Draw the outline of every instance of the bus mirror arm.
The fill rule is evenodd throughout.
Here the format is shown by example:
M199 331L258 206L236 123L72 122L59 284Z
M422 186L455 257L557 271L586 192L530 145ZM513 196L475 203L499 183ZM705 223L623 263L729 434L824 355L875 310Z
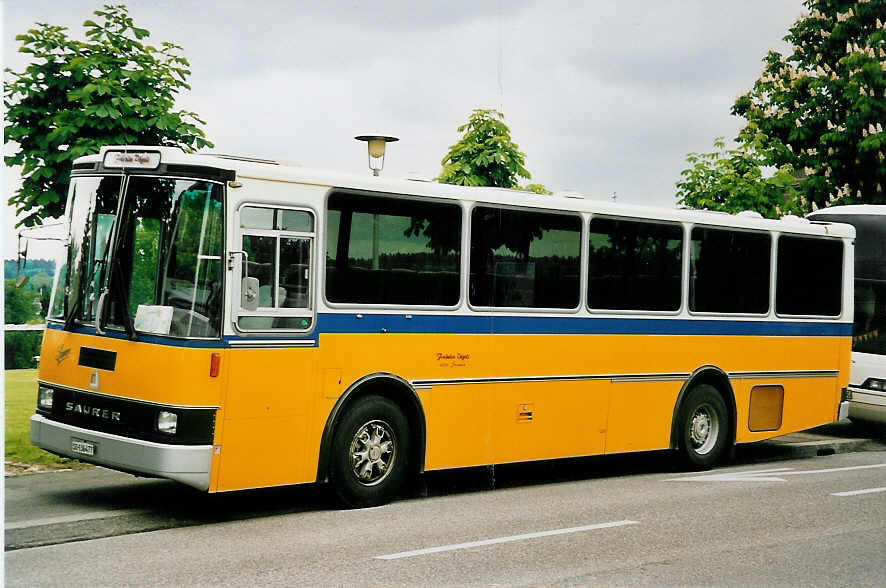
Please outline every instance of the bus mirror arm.
M248 276L248 252L241 250L228 252L228 270L234 270L235 255L242 255L243 259L242 270L243 276L240 289L241 295L240 305L242 309L249 311L255 311L258 307L258 298L259 282L257 278Z
M245 262L248 262L248 256L247 252L241 250L229 252L228 257L228 270L234 270L234 260L236 255L242 255L244 261L244 276L248 276L248 266Z

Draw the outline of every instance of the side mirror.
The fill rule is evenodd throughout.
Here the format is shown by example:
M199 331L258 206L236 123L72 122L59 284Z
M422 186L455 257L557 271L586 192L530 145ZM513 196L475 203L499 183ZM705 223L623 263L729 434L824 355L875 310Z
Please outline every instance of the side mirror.
M241 283L241 300L240 305L242 309L250 311L255 311L258 307L259 280L255 277L243 277Z

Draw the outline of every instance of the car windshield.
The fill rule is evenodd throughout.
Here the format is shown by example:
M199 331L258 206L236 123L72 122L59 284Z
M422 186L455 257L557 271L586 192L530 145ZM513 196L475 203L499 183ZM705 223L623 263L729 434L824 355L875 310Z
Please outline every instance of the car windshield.
M202 180L138 176L91 176L72 178L67 212L70 229L66 252L56 279L49 318L65 320L66 325L95 323L100 301L108 308L103 312L108 328L133 328L136 332L183 337L216 338L221 329L222 229L222 185Z

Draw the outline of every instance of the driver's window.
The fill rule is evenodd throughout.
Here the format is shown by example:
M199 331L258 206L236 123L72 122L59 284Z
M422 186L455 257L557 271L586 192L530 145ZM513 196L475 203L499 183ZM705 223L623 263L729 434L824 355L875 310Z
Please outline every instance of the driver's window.
M237 327L244 331L287 330L309 330L313 323L311 258L314 239L314 218L311 212L302 210L255 206L242 207L239 214L243 257L241 276L242 288L251 288L257 291L255 297L258 306L253 310L240 307L237 314Z

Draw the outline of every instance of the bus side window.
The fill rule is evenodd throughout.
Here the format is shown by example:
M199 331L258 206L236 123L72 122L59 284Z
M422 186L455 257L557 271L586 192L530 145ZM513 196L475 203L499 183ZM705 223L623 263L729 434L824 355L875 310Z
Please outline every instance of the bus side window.
M469 299L472 305L482 307L573 309L579 305L580 289L581 220L577 215L526 211L483 206L478 206L472 211L471 220L472 225Z
M681 224L598 217L594 216L589 225L589 261L588 299L590 308L612 310L677 311L681 305L683 229Z
M778 240L776 291L776 312L781 315L822 316L838 316L841 311L843 256L843 244L840 240L781 235Z
M761 231L741 230L696 226L691 231L690 264L690 310L694 312L714 313L765 314L769 311L769 298L771 255L771 238L769 234Z
M385 197L336 193L328 199L325 292L327 302L348 304L382 304L406 306L454 306L460 301L459 279L461 252L461 207L450 203L432 203L390 196Z

